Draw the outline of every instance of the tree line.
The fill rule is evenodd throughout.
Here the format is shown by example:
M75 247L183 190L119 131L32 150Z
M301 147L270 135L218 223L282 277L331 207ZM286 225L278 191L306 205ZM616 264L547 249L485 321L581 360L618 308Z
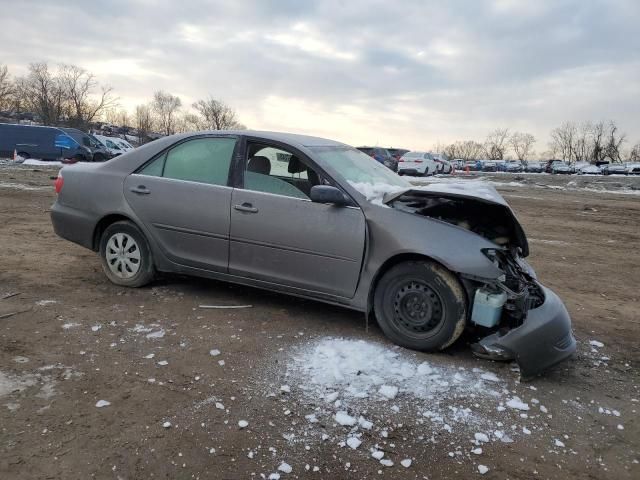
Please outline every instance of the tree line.
M46 62L29 64L26 75L13 78L6 65L0 65L0 112L21 113L27 112L35 115L43 125L74 127L86 131L98 121L105 121L112 124L136 129L139 138L143 141L153 132L166 135L187 131L245 129L233 108L212 96L196 101L189 108L185 108L180 97L164 91L156 91L150 101L136 106L131 114L120 107L118 99L111 87L100 84L92 73L80 67L62 64L52 69Z
M449 158L468 160L484 159L491 160L513 159L525 162L537 157L543 159L556 159L572 162L583 162L595 163L609 160L614 162L631 161L640 161L640 141L626 151L622 148L627 140L626 134L620 131L614 120L593 122L589 121L580 123L565 122L551 131L547 150L539 154L535 153L534 146L537 141L533 134L516 131L512 132L507 128L498 128L490 132L483 142L472 140L457 141L447 145L436 144L435 150L444 152Z

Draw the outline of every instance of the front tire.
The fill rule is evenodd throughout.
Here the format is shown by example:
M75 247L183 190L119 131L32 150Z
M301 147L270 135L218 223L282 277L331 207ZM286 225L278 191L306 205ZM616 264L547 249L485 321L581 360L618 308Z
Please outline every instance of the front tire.
M152 281L155 275L155 270L151 252L145 237L136 225L128 221L118 221L108 226L103 233L100 242L100 252L103 271L110 281L117 285L129 287L140 287Z
M385 335L395 343L404 347L421 351L435 351L444 349L454 343L461 335L466 324L467 301L464 289L455 275L438 264L426 261L411 261L396 265L384 274L378 283L374 295L374 311L379 324Z

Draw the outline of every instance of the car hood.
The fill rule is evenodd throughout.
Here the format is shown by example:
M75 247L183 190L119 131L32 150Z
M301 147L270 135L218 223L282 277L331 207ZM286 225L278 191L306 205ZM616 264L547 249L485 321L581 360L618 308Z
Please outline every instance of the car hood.
M528 243L523 229L510 206L494 187L483 182L463 181L465 182L445 182L413 187L385 194L381 202L387 206L407 212L429 217L459 226L491 240L501 239L500 246L520 248L522 257L526 257L529 252ZM488 215L486 223L481 215Z

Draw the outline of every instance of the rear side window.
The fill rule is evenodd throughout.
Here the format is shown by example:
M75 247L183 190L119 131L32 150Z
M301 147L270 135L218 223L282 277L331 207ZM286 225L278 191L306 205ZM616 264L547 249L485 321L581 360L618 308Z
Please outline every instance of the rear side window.
M175 179L218 185L227 185L230 165L236 142L234 138L202 138L185 142L175 147L143 168L139 173L143 175L158 176Z

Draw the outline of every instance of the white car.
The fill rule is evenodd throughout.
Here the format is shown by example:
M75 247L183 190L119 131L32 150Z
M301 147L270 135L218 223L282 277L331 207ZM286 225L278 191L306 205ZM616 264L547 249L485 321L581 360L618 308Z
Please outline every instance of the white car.
M124 152L127 152L134 149L134 147L127 141L121 138L117 137L109 137L110 140L119 145L120 145Z
M421 176L434 175L438 169L438 164L430 153L421 151L414 151L407 153L400 158L398 162L398 168L397 173L400 175L406 175Z
M629 163L627 166L627 173L630 174L640 174L640 163Z
M112 158L116 156L120 155L126 151L120 145L113 142L111 138L102 135L94 134L93 136L107 151Z
M449 174L453 172L453 166L451 162L442 154L432 154L433 158L437 165L437 173L442 174Z
M598 175L602 174L602 172L601 168L595 165L589 164L585 164L587 165L576 166L576 172L579 174L590 175Z

